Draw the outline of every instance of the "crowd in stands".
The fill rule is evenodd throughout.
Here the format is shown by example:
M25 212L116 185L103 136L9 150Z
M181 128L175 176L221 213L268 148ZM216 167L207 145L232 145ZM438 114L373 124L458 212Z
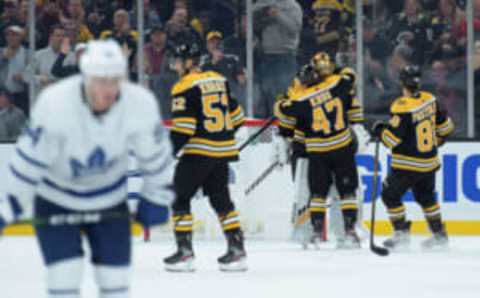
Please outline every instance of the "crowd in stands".
M204 69L220 72L228 78L233 95L246 107L247 66L246 49L247 21L244 0L143 0L145 43L143 49L138 49L137 4L135 0L35 0L35 54L28 58L29 0L0 0L0 87L2 100L15 107L15 114L29 115L29 84L35 95L52 82L78 72L77 62L88 40L113 38L121 44L130 62L130 78L136 81L139 68L136 55L140 50L144 53L144 70L148 85L156 94L164 117L170 117L170 88L178 78L170 67L173 47L184 42L196 42L202 49L204 54L201 59ZM397 77L398 70L408 63L421 64L425 79L425 87L436 94L458 123L465 123L466 89L466 34L465 0L406 0L400 1L370 0L363 1L365 14L363 30L365 56L365 106L368 113L385 114L392 99L400 93ZM273 102L278 94L286 91L297 71L316 51L323 50L336 58L338 63L345 66L355 66L355 0L256 0L253 5L254 61L254 116L264 118L271 117ZM475 27L480 29L480 0L475 0ZM0 123L3 121L7 104L0 104ZM475 68L480 70L480 58L475 60ZM480 57L480 38L476 50ZM4 137L0 124L0 140ZM15 116L15 121L24 118Z

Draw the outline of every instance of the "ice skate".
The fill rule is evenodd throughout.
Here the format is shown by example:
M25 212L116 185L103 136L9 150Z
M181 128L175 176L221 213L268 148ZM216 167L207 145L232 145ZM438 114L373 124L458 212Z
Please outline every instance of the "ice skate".
M243 241L243 236L241 231L238 231L227 234L228 249L226 253L217 259L221 271L230 272L237 272L246 271L248 268L246 264L246 254Z
M421 243L422 248L425 249L431 250L438 249L444 249L448 247L448 241L449 243L448 237L445 231L443 230L441 231L433 234L433 236L427 239Z
M171 272L191 272L195 271L194 260L194 256L193 251L186 248L179 248L176 253L164 259L165 269Z

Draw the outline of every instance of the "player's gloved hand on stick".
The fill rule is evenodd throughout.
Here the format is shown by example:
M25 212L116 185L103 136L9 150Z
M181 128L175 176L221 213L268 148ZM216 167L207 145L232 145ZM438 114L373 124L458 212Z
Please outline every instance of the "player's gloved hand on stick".
M389 125L382 121L377 121L373 124L371 132L372 137L379 138L380 138L381 135L384 129L386 129L388 126Z
M155 204L151 202L144 199L141 199L138 205L137 211L136 220L140 223L146 228L151 226L163 224L167 222L169 218L169 207L165 205L159 204Z

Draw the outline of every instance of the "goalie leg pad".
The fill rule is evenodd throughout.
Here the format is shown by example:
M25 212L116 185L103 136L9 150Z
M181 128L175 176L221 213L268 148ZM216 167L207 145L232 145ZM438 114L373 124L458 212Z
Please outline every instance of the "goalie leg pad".
M82 281L83 269L83 258L73 258L54 263L47 266L47 276L48 298L80 298L80 286Z
M99 288L100 298L129 298L130 272L130 266L96 266L95 271L95 275L97 284Z

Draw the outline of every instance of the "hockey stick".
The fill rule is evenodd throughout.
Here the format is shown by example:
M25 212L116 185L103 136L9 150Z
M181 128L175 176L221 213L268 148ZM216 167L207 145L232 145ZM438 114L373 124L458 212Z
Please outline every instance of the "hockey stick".
M95 224L107 220L133 218L135 217L127 212L110 211L112 212L85 212L65 214L56 214L51 216L45 217L38 217L26 220L22 220L14 222L13 224L29 224L39 226L59 226L72 225Z
M260 174L250 185L246 188L245 193L246 196L250 194L262 181L266 179L269 175L279 164L278 160L273 163Z
M239 146L239 151L241 151L261 135L264 131L268 129L270 125L274 122L276 118L273 115L272 117L268 119L266 123L256 132L249 137L243 144Z
M379 138L375 138L375 143L374 168L372 199L371 200L372 204L371 209L371 215L370 238L370 250L374 253L380 256L388 256L390 251L386 248L376 245L374 241L375 225L376 202L378 183L378 178L379 156L380 142Z

